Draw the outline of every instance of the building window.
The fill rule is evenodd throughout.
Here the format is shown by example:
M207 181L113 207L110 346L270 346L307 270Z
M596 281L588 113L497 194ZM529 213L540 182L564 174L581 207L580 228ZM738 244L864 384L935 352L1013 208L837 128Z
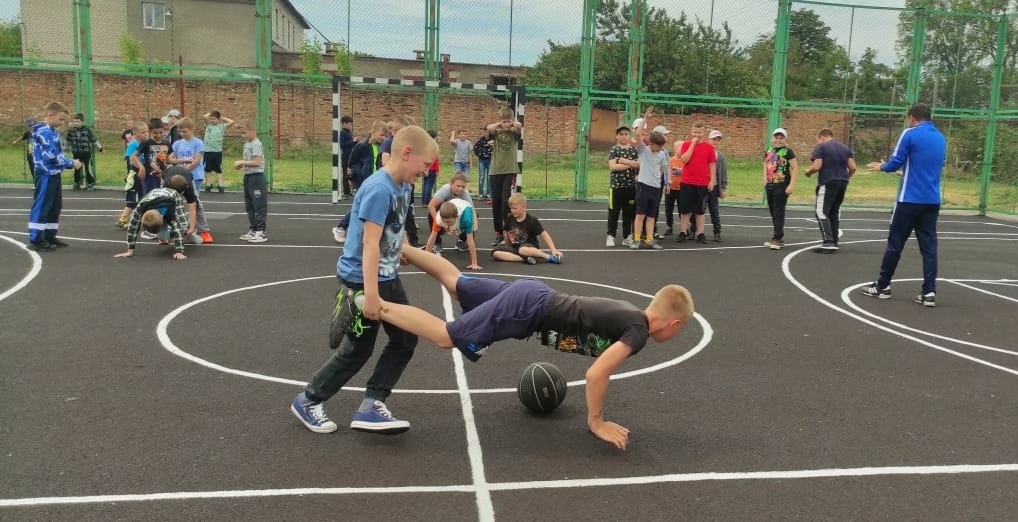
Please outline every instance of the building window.
M166 20L167 10L165 4L155 3L142 3L143 19L143 28L154 30L166 30Z
M490 80L492 85L517 85L517 79L515 75L512 76L508 75L491 75Z

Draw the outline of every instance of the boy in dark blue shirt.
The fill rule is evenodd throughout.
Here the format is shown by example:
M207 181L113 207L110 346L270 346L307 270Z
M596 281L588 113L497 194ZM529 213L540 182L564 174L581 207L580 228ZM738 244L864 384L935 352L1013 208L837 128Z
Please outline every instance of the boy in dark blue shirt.
M50 251L60 247L67 247L67 243L57 238L58 224L62 206L61 172L66 169L80 169L83 163L76 159L69 159L64 156L60 136L55 128L68 124L68 109L61 102L51 102L44 108L45 114L42 121L35 124L32 129L32 146L34 161L35 194L29 217L29 248L38 251Z

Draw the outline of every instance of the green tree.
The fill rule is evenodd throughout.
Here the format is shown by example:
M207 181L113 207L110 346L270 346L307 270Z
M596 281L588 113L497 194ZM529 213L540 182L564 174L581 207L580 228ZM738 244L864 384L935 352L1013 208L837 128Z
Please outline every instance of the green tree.
M310 83L312 77L323 74L322 65L322 56L324 51L322 42L316 37L312 38L305 38L301 43L299 48L305 79Z
M10 20L6 20L0 19L0 57L6 57L17 58L22 57L22 44L20 23L18 17Z
M845 97L845 87L853 68L846 50L830 35L831 30L813 10L799 9L791 12L787 60L785 94L787 99L800 100L839 100ZM748 61L755 74L770 78L775 49L774 34L769 34L760 38L747 49Z
M144 64L144 59L142 42L132 34L126 31L122 32L118 40L118 44L121 54L121 58L124 63L131 64Z

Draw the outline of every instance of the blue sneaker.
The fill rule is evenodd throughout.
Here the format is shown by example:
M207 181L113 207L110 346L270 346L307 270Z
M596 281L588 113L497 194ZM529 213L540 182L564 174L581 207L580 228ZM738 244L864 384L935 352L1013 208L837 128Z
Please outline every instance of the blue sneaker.
M455 346L463 355L465 357L472 362L476 362L480 359L487 347L488 346L478 346L473 343L469 343L466 347Z
M375 433L392 435L404 433L410 429L410 423L406 421L395 419L382 401L375 400L370 409L364 412L359 411L355 412L350 427L355 430Z
M364 316L356 302L357 297L363 298L363 290L354 291L342 285L337 293L335 306L331 317L329 335L329 345L332 350L338 348L346 334L350 333L358 337L363 334L365 327L362 320Z
M325 415L323 409L322 404L318 402L312 402L302 390L294 399L291 405L291 410L296 417L303 423L306 428L315 433L330 433L337 430L338 426Z
M550 253L547 259L548 262L554 264L561 264L562 260L563 259L559 256Z

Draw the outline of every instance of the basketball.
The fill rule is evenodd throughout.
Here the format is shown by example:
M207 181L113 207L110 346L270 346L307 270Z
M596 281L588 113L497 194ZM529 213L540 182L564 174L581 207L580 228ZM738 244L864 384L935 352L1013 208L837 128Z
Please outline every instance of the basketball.
M521 375L517 388L519 398L522 404L532 411L539 413L551 412L563 402L567 392L567 382L562 372L549 362L536 362L529 365Z

